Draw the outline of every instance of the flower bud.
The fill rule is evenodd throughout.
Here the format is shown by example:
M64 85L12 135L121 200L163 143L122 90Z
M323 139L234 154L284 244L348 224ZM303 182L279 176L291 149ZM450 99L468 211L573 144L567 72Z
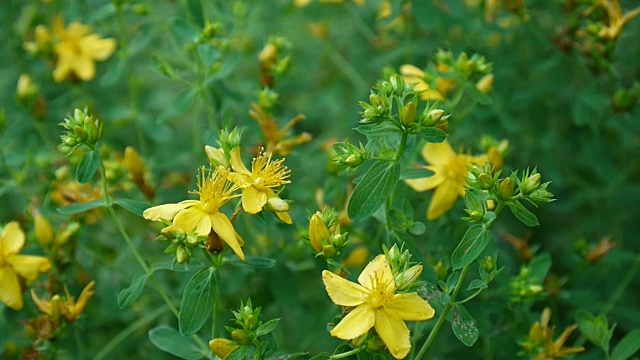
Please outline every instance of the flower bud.
M251 335L248 331L241 329L235 329L231 334L232 339L241 345L247 345L251 343Z
M440 109L434 109L429 111L423 121L423 126L431 126L435 125L439 122L444 118L446 118L444 110Z
M289 211L290 208L289 203L276 196L274 196L267 199L266 207L269 211L278 212L285 212Z
M309 237L311 246L316 253L323 252L324 244L328 244L330 240L330 235L327 227L323 221L322 216L320 212L316 212L312 217L310 221Z
M190 260L191 255L189 253L188 249L182 244L181 244L177 246L175 254L175 258L177 263L182 264Z
M213 353L220 358L223 359L240 346L237 345L233 345L231 340L226 339L222 338L217 338L209 341L209 346Z
M23 101L30 99L37 95L39 90L37 85L33 84L32 77L28 74L21 74L18 80L17 87L17 94L18 100Z
M479 221L482 220L483 216L483 213L479 211L472 211L469 215L470 218L475 221Z
M134 147L129 146L125 148L124 155L124 159L123 163L125 168L130 172L132 179L140 179L144 177L145 169L144 164L142 159Z
M34 216L34 223L36 236L41 246L46 247L50 244L54 237L54 234L51 226L47 219L38 212Z
M494 81L494 77L495 78L493 74L485 74L476 84L476 88L481 92L486 94L490 92L493 86Z
M417 114L416 106L414 102L410 102L405 105L405 106L400 115L400 119L402 123L404 126L408 126L413 123L415 122Z
M74 235L79 231L81 227L79 223L77 222L71 222L55 239L58 245L63 245Z
M389 80L390 83L393 90L396 94L400 94L403 92L404 88L404 81L402 77L398 75L392 75Z
M540 173L536 173L526 178L524 182L522 192L526 195L528 195L539 187L541 179L541 175Z
M331 243L337 248L341 248L346 245L348 241L347 242L346 236L347 238L347 233L339 233L339 229L338 229L331 239Z
M413 266L397 275L395 278L396 289L400 290L406 290L417 281L421 274L423 270L423 266L419 264Z
M496 260L493 256L487 255L484 259L480 261L480 265L485 272L489 274L493 272L496 268Z
M478 186L483 190L487 190L492 188L493 186L493 178L487 174L485 173L480 173L477 179Z
M498 188L498 197L502 200L506 200L513 196L514 189L514 185L510 177L506 177L508 178L503 179Z
M337 250L335 246L331 244L327 245L325 245L322 250L322 252L324 256L326 259L330 259L336 256L337 254Z

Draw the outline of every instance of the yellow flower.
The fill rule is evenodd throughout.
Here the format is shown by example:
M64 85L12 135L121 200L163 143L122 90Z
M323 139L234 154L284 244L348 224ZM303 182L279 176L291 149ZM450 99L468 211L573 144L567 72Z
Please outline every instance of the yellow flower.
M444 99L443 95L440 91L430 88L429 84L425 80L425 75L424 71L411 64L405 64L400 67L400 74L403 75L404 81L407 83L413 84L415 91L419 92L421 100L433 100L440 101Z
M409 352L411 347L409 330L403 321L421 321L431 319L434 315L434 311L430 304L415 293L408 293L396 294L396 288L394 278L389 264L384 255L379 255L367 265L358 278L358 284L349 281L327 270L323 271L322 276L328 295L334 303L341 306L354 307L330 333L334 336L344 340L354 339L366 333L373 327L391 353L394 358L404 358Z
M439 217L452 208L459 196L464 196L466 183L465 179L468 174L468 167L475 163L483 166L487 159L486 155L478 156L474 156L467 154L457 154L452 148L447 141L439 144L427 143L424 147L422 153L424 159L430 164L426 169L433 171L435 174L427 178L412 179L406 180L407 184L416 191L420 192L428 190L435 189L427 214L428 220L433 220Z
M533 324L531 328L527 339L520 344L528 354L535 354L534 360L544 360L562 357L566 355L584 351L584 347L565 347L563 346L573 331L577 330L577 325L572 325L565 329L561 335L554 341L554 337L555 327L548 328L551 312L550 308L546 307L543 311L541 317L541 321Z
M229 178L238 186L243 189L242 196L242 206L245 211L250 214L255 214L261 211L270 198L278 198L273 189L284 185L290 183L288 179L290 171L287 167L283 165L284 159L272 161L270 155L265 154L262 148L252 162L252 169L250 172L244 165L241 158L240 147L236 147L231 150L230 159L231 166L234 172L229 174ZM293 223L287 211L274 211L277 217L282 221L288 224Z
M76 303L74 298L65 286L66 301L63 301L59 295L54 295L50 301L38 298L34 289L31 289L32 298L37 307L44 313L45 313L56 319L60 316L64 316L68 320L72 322L76 320L80 316L88 301L94 293L93 288L95 285L95 281L92 281L84 288Z
M53 27L53 32L57 37L59 41L55 44L54 51L57 56L56 67L53 73L54 81L60 82L69 77L70 74L75 74L80 80L87 81L93 79L95 75L95 61L103 61L110 57L114 51L116 46L116 40L111 38L103 39L97 35L91 33L91 28L77 22L72 22L65 30L63 20L58 17Z
M25 245L25 235L18 223L14 221L7 224L0 234L0 300L14 310L20 310L23 306L22 291L18 277L24 278L28 284L36 280L38 273L48 271L51 265L47 258L40 256L17 255Z
M631 20L640 14L640 6L623 14L620 4L618 0L598 0L592 9L587 10L588 13L597 7L601 7L606 11L608 19L608 24L603 26L603 28L599 31L598 36L605 39L615 39L619 37L625 25Z
M232 341L227 339L221 338L217 338L209 341L209 346L213 353L217 356L222 359L226 358L229 354L239 347L238 345L234 345Z
M143 214L144 218L153 221L172 221L174 229L183 232L189 233L195 230L196 235L208 236L212 230L230 247L239 258L246 260L241 245L244 243L225 214L218 210L228 201L234 197L233 192L238 188L228 181L228 172L224 167L219 167L214 171L208 171L202 166L198 179L198 191L193 192L199 195L199 200L185 200L175 204L165 204L146 209Z

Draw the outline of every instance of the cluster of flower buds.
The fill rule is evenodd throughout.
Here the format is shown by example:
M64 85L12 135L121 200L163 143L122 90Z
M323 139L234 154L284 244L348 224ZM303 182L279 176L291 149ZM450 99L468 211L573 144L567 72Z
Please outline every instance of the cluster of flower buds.
M195 248L203 248L206 241L207 241L207 237L199 236L194 233L186 233L178 231L170 225L161 230L161 235L155 239L159 241L170 241L170 243L164 251L165 253L169 254L173 253L175 263L182 264L188 262L192 256Z
M224 128L219 132L218 140L219 148L207 145L205 147L205 153L211 165L215 167L221 166L226 168L230 168L230 153L233 148L240 146L242 136L242 132L237 127L230 131Z
M359 122L361 124L369 124L378 123L389 119L390 115L390 106L388 97L375 93L371 93L369 97L369 103L361 101L359 103L363 110L360 114L362 118ZM387 82L384 82L379 85L380 88L389 86Z
M309 241L312 248L318 257L321 253L327 259L331 259L340 254L340 250L348 243L346 232L342 233L335 213L325 208L322 212L318 211L311 216L309 230Z
M48 219L39 212L35 212L34 219L34 227L37 240L43 248L48 248L53 243L57 245L64 245L76 234L80 231L81 227L80 223L76 222L72 222L58 227L58 229L55 233Z
M518 192L533 202L549 202L553 201L553 194L548 191L547 189L550 182L541 183L541 174L537 172L536 167L531 172L528 170L524 172L521 178L516 177L515 179L518 185Z
M369 158L369 153L361 142L358 147L346 141L333 144L333 149L337 156L333 157L332 163L345 165L351 168L357 168L365 161Z
M536 277L532 276L532 270L530 267L523 265L520 270L520 273L516 276L511 278L509 284L511 302L516 304L528 301L539 299L544 296L544 288L542 285L542 280Z
M86 145L89 149L94 149L101 136L102 128L102 122L92 115L89 115L86 108L82 111L76 108L74 112L73 116L69 115L59 125L63 126L66 130L61 136L61 146L69 155L76 150L79 146Z
M286 38L280 37L271 37L258 56L260 75L260 85L263 87L273 88L275 84L274 74L275 75L281 76L287 72L291 64L291 56L287 55L283 57L279 57L279 52L289 49L291 45Z
M421 285L418 280L423 271L423 267L421 264L411 263L411 253L407 250L403 250L395 244L389 249L383 245L383 249L386 258L390 265L392 273L394 276L396 288L400 291L404 291Z
M449 51L445 51L441 49L435 54L436 61L438 65L446 65L446 67L450 72L452 71L460 75L466 79L478 75L480 76L489 74L492 70L492 64L487 61L483 55L474 54L470 57L464 52L460 53L456 59L454 59L453 54Z

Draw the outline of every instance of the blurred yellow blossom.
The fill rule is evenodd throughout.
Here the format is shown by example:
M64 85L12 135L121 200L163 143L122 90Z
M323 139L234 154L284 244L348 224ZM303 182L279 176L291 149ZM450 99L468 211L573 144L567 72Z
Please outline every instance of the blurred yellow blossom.
M534 323L531 328L528 337L525 341L520 342L520 346L522 346L528 354L533 355L535 360L544 360L562 357L566 355L584 351L584 347L564 347L564 344L572 333L577 329L577 325L572 325L566 328L560 336L554 342L554 337L555 327L549 328L549 322L551 314L551 309L546 306L542 313L540 322Z
M15 310L20 310L23 306L22 290L20 284L19 277L25 279L27 284L34 282L40 272L48 271L51 265L47 258L40 256L19 255L19 253L25 245L25 235L17 222L14 221L7 224L0 233L0 301L4 302L7 306Z
M428 220L433 220L439 217L452 208L458 198L464 196L466 183L465 179L468 174L468 167L475 163L483 166L487 159L486 155L477 156L461 153L456 153L447 141L439 144L426 143L422 151L422 155L429 165L426 169L433 171L435 175L425 178L411 179L405 180L408 185L416 191L420 192L435 189L427 214Z
M599 7L603 9L607 15L607 21L599 31L598 36L605 39L615 39L619 37L624 26L631 20L640 14L640 7L636 7L636 8L623 14L621 6L618 0L597 0L593 6L585 11L585 15L587 15Z
M268 114L265 110L255 103L251 103L252 108L249 112L250 117L257 121L267 142L266 151L270 153L274 153L281 156L287 156L295 146L307 143L312 140L312 135L306 132L299 134L292 138L288 135L288 131L296 124L306 118L303 114L299 114L294 117L286 124L281 129L273 117Z
M65 28L62 18L57 17L53 26L53 33L57 40L54 46L54 51L57 57L56 61L56 65L53 75L55 81L60 82L73 75L84 81L92 80L95 76L95 62L105 60L111 56L116 47L116 40L111 38L104 39L95 34L91 33L91 28L78 22L74 22Z
M31 289L32 298L37 307L44 313L55 319L59 318L61 316L65 317L67 320L73 322L81 315L88 301L94 293L93 288L95 285L95 281L91 281L83 290L80 295L77 303L66 287L65 288L66 299L63 301L59 295L54 295L50 301L38 298L34 289Z
M344 340L352 340L366 333L373 327L391 353L393 357L398 359L406 357L411 348L410 333L404 321L420 321L427 320L433 317L435 312L429 303L416 293L407 293L397 294L394 278L389 264L384 255L379 255L367 265L358 278L358 283L351 282L331 272L324 270L322 276L328 295L335 304L347 307L355 307L331 331L331 335Z
M229 173L227 169L219 167L212 171L202 167L198 179L198 191L192 192L199 195L199 200L185 200L175 204L165 204L146 209L143 214L143 218L154 221L173 221L173 229L190 234L194 229L196 235L209 236L212 231L233 250L236 255L244 261L245 257L241 245L243 241L227 217L220 209L226 202L235 197L234 192L239 188L228 180Z
M287 167L283 165L284 159L272 161L271 154L265 154L264 149L260 149L258 155L253 159L251 172L246 168L241 158L241 150L239 146L231 150L230 161L233 171L229 175L229 179L242 189L242 206L245 211L250 214L255 214L261 211L264 206L269 204L270 199L279 198L272 189L290 183L288 179L290 171ZM271 208L279 219L288 224L293 223L287 212L288 206L284 209ZM275 202L271 199L271 203Z
M421 100L435 100L439 101L444 99L443 94L439 91L435 89L431 89L429 85L425 80L425 72L413 65L409 64L405 64L400 67L400 73L403 77L405 82L408 83L413 84L415 91L419 92Z

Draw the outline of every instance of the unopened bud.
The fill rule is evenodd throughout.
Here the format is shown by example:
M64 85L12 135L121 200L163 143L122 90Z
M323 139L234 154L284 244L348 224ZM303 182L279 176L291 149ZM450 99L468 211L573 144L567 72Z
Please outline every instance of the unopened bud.
M402 77L398 75L392 75L389 80L390 83L393 90L396 94L399 94L403 92L404 88L404 82Z
M181 244L176 248L175 257L177 263L182 264L188 261L189 261L190 257L191 257L188 250L185 246Z
M541 179L541 174L539 173L535 173L525 179L522 192L526 195L527 195L534 191L539 187Z
M310 221L309 237L311 245L313 249L316 253L323 252L324 244L328 243L330 239L330 235L327 227L323 220L320 212L316 212L312 217Z
M481 92L486 94L490 92L493 86L494 80L495 78L493 74L487 74L481 78L476 84L476 88Z
M38 212L37 212L34 218L34 223L36 236L41 246L46 247L50 244L53 239L54 235L52 228L50 224L47 219Z
M480 264L482 268L485 272L490 274L492 272L496 269L496 260L493 256L487 255L484 259L480 261Z
M428 112L426 120L429 124L423 124L428 126L437 124L444 116L445 112L441 109L433 109Z
M491 189L493 186L493 178L487 174L486 173L482 173L478 176L477 181L478 185L481 189L486 190Z
M332 237L332 244L337 248L341 248L346 245L347 241L346 239L347 237L347 233L340 233L337 231Z
M322 252L324 256L326 259L330 259L336 256L337 255L337 251L336 247L331 244L329 245L325 245L322 250Z
M479 221L482 220L483 216L483 213L479 211L472 211L469 215L470 218L475 221Z
M414 102L410 102L405 105L405 106L400 115L400 117L401 121L404 126L408 126L411 124L415 122L417 114L416 106Z
M514 185L510 177L506 177L508 178L503 179L498 188L498 197L502 200L506 200L513 196L514 189Z
M226 339L222 338L217 338L209 341L209 346L213 353L221 359L223 359L229 355L232 352L240 346L236 345L233 345L231 340Z
M145 168L142 159L134 147L129 146L125 148L124 155L124 159L123 163L125 168L130 172L132 178L139 179L144 177Z
M289 211L290 208L289 203L276 196L268 198L266 205L267 209L274 212L285 212Z
M232 339L241 345L247 345L251 343L251 337L249 332L245 330L241 329L235 329L231 334Z
M415 265L402 272L395 277L395 282L397 290L406 290L417 281L421 274L423 270L423 265Z

